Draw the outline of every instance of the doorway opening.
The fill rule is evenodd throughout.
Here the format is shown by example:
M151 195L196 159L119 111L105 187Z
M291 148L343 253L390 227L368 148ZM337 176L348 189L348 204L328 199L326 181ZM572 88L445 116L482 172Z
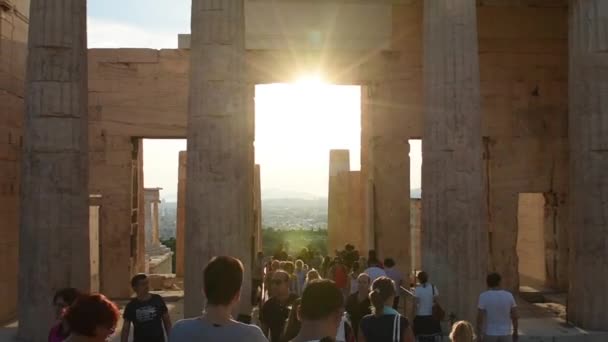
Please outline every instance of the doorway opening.
M354 195L362 191L360 184L361 108L361 87L326 84L316 77L311 77L289 84L256 84L255 95L255 154L256 164L260 164L263 250L265 255L275 255L281 250L294 257L299 256L304 248L322 255L333 255L334 246L328 247L329 196L330 150L345 150L348 158L340 175L342 187L339 194L352 194L353 201L331 212L351 212L349 224L354 228L357 240L363 235L363 205L356 200L363 197ZM343 248L345 243L359 244L344 237L338 243Z
M143 139L142 145L143 179L142 185L139 189L142 203L140 203L141 212L139 220L143 222L145 254L146 261L145 272L149 274L175 274L178 268L178 254L183 255L183 246L179 246L178 225L178 209L180 157L180 152L186 151L187 144L185 139Z
M410 162L410 224L411 258L412 263L411 270L415 273L417 271L422 269L421 250L421 225L422 205L421 201L422 191L422 185L421 181L422 173L422 139L409 139L410 150L409 154Z
M517 251L518 259L518 266L520 282L520 287L524 288L526 287L539 290L545 288L547 281L547 267L545 235L545 228L547 223L545 219L545 196L541 193L520 193L518 199L518 215L517 219L518 225Z

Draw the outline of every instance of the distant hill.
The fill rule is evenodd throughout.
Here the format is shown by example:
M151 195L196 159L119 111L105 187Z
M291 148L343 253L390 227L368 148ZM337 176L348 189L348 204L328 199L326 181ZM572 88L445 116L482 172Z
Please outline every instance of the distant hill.
M294 198L275 198L273 199L262 199L262 223L264 228L272 228L281 230L290 229L327 229L327 198L308 199Z
M326 209L328 204L327 198L306 199L298 198L267 198L262 200L262 206L270 208L291 208L296 209L309 208L313 208Z
M273 188L268 189L262 189L262 200L269 199L296 199L313 200L318 199L323 197L312 194L301 192L292 191Z

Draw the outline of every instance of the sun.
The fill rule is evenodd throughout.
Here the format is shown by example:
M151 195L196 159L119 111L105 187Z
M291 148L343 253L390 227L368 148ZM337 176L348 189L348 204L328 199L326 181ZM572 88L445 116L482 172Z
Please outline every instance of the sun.
M299 77L294 83L301 90L313 90L321 88L328 86L328 84L323 78L320 74L311 74L309 75L304 75Z

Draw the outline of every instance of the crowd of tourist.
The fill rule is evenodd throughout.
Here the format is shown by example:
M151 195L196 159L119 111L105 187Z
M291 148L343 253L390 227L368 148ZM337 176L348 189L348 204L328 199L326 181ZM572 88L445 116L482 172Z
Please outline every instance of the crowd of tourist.
M203 271L203 292L207 302L200 317L180 320L173 327L167 306L161 296L150 293L148 277L143 274L133 277L131 284L135 295L124 309L121 342L129 341L132 326L134 342L178 342L205 341L299 342L314 341L369 342L384 342L443 341L441 323L445 315L441 308L438 288L429 281L430 277L426 272L417 272L417 285L410 287L416 303L416 313L412 320L399 313L400 294L404 293L404 278L393 259L388 258L381 262L373 250L364 258L348 244L335 258L322 257L317 253L304 250L294 259L281 250L269 259L260 253L254 262L252 281L252 301L259 309L259 326L246 324L234 320L232 315L239 305L244 274L243 264L236 258L225 256L213 258ZM57 322L50 331L49 342L76 341L105 341L114 334L120 315L118 307L102 295L81 294L75 289L67 288L57 292L53 300L57 315ZM509 292L500 289L501 280L499 274L490 274L487 278L488 291L480 294L478 306L477 332L471 323L463 321L453 323L449 337L452 342L509 342L518 340L518 320L515 300Z

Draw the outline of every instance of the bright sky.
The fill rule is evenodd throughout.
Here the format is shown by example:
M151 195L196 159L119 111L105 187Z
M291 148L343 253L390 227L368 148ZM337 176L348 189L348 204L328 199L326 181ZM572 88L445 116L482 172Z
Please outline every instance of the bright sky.
M334 86L319 84L313 81L314 75L308 75L307 81L293 85L277 84L256 86L256 162L262 164L262 190L278 189L282 192L304 193L319 196L327 196L329 149L349 149L351 153L351 169L358 170L360 165L360 88L355 86ZM88 28L90 48L113 48L126 47L149 48L177 48L177 34L190 32L190 0L88 0ZM162 187L161 196L168 200L176 200L178 161L178 152L186 149L186 140L146 140L144 144L145 187ZM412 171L411 188L420 188L420 152L413 152L411 163ZM414 143L411 151L420 151L419 143Z

